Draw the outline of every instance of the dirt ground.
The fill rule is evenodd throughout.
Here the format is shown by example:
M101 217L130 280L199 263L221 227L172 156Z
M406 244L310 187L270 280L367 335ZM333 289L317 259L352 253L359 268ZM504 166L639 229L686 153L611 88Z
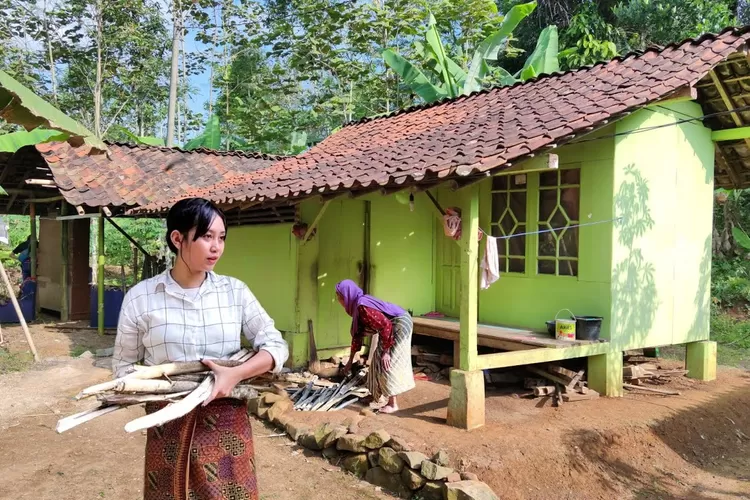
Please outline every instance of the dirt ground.
M54 430L59 418L97 405L91 401L76 402L72 398L81 388L110 378L110 370L93 365L105 365L108 360L74 359L66 356L72 350L111 347L114 336L99 337L95 332L58 331L35 325L32 334L40 355L46 359L25 372L0 375L0 468L0 499L27 500L79 500L98 499L131 500L141 498L143 457L146 436L140 433L128 434L122 429L126 423L143 414L142 408L127 408L59 435ZM277 431L253 421L261 500L296 500L303 498L318 500L347 500L354 497L367 500L391 498L370 485L341 472L320 458L310 456L285 438L277 436ZM10 351L26 350L23 335L19 328L3 328Z
M385 428L427 454L445 448L456 468L477 473L502 499L646 499L667 498L712 499L750 498L750 372L737 369L720 369L717 382L701 383L682 378L669 385L683 394L669 397L627 393L624 398L567 403L557 409L545 400L519 398L508 391L488 390L486 402L487 426L469 433L445 426L446 409L450 388L446 383L418 381L416 389L400 398L401 412L365 418L361 425L364 431ZM58 331L36 326L34 336L41 356L54 358L33 366L31 371L0 376L0 466L0 498L28 499L61 498L139 499L144 436L126 434L121 427L143 411L137 408L117 412L58 436L53 430L58 417L83 409L88 403L74 403L70 398L82 386L106 379L110 373L92 365L92 360L64 358L71 350L111 346L114 336L99 337L93 332ZM373 487L340 472L322 460L307 455L283 437L271 437L276 431L254 422L263 499L299 499L387 498ZM311 423L342 420L360 411L352 408L337 412L294 415ZM23 336L12 328L3 329L12 349L23 350ZM665 360L663 366L679 366L679 361Z

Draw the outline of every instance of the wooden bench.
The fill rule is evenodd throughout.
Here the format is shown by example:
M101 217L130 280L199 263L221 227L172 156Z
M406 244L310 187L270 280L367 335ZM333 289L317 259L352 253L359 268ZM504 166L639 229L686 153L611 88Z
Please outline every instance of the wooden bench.
M581 340L564 341L556 339L544 332L537 332L530 330L517 329L495 325L478 324L477 345L508 351L513 351L543 348L562 348L595 343L591 341ZM413 317L414 334L454 341L454 366L458 363L458 350L460 331L460 324L457 319L448 317L440 318Z

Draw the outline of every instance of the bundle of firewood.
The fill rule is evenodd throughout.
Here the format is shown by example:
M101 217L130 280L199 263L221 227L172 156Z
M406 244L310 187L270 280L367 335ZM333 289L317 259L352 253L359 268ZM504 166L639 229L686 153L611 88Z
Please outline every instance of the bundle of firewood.
M580 370L576 372L554 364L549 364L544 369L534 366L526 366L527 370L539 377L537 378L526 378L524 382L525 388L532 390L535 397L551 397L554 403L559 406L564 402L574 402L599 398L599 392L588 388L587 383L584 379L585 370Z
M672 377L684 377L689 371L681 369L664 369L654 364L648 362L642 363L634 362L633 364L625 365L623 369L624 388L630 390L639 390L666 395L679 395L679 391L657 389L645 386L645 383L656 385L663 385L669 382Z
M351 374L339 383L327 383L321 384L316 377L300 387L291 387L286 389L294 403L294 409L300 411L333 411L341 409L352 404L361 398L369 396L368 388L358 385L363 382L366 376L366 367L355 375Z
M201 361L172 363L149 366L136 366L134 371L123 377L85 388L77 395L76 399L96 397L100 403L97 407L60 419L55 430L60 433L84 423L126 407L156 401L165 401L169 403L162 409L129 422L124 428L128 433L157 426L184 416L206 400L212 393L214 386L214 375ZM230 397L241 399L249 399L257 396L259 387L252 385L248 379L235 386ZM213 360L218 364L224 366L237 366L252 358L254 352L243 349L227 360Z

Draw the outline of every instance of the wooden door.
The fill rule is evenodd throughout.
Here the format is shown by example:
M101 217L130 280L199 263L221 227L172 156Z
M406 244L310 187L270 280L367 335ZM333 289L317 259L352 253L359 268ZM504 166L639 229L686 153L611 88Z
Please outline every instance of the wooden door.
M314 326L317 350L342 348L350 345L351 341L350 331L351 319L336 299L335 284L344 279L350 279L362 286L365 276L365 202L355 200L331 201L319 224L318 231L319 245L318 270L318 308L317 321Z

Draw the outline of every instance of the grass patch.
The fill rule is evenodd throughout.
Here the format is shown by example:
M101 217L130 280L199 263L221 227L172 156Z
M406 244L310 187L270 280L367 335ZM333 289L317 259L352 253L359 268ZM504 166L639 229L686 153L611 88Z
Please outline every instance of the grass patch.
M70 349L70 356L73 357L78 357L87 351L94 352L94 349L85 346L77 345L79 346L75 346Z
M0 349L0 374L4 374L14 372L26 371L33 363L33 356L29 353L22 352L14 353L9 352L3 349Z

